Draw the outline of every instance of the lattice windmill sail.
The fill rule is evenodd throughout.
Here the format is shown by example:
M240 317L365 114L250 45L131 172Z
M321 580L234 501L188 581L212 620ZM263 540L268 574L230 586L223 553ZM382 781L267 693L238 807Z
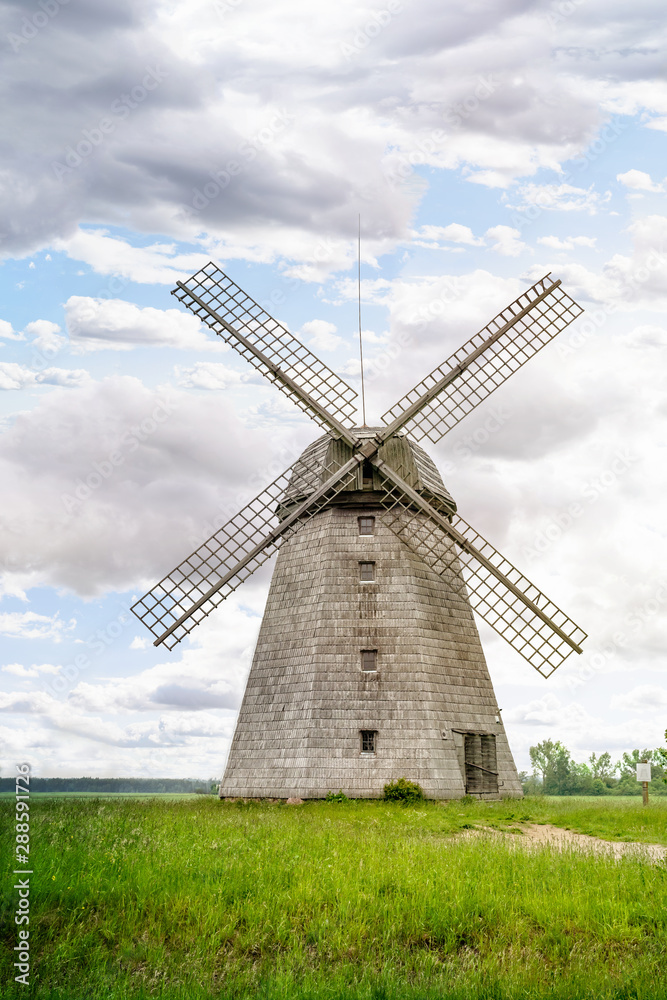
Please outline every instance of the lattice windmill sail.
M583 312L549 274L529 288L383 416L383 427L350 427L356 408L356 393L211 262L172 293L326 430L297 461L134 605L133 610L160 643L171 649L269 557L279 552L251 670L220 792L222 796L320 797L338 787L351 796L379 797L385 783L403 775L419 782L430 797L521 795L521 787L504 731L471 608L546 678L573 652L580 653L585 633L456 512L456 505L418 439L437 441Z

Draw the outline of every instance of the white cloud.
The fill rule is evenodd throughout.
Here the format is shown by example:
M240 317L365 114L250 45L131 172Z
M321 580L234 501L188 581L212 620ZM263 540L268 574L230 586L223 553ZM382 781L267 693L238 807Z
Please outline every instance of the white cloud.
M473 183L504 187L541 169L555 170L587 148L609 116L621 105L654 117L647 126L658 127L665 112L662 88L650 77L654 64L644 10L609 20L603 29L580 11L553 34L541 9L511 2L497 5L481 20L475 7L441 10L430 0L416 0L410 19L401 11L365 47L349 52L366 16L349 0L306 20L299 1L283 11L267 0L234 9L234 32L221 32L216 6L197 0L189 15L156 2L141 18L128 13L110 35L106 7L84 23L72 18L53 35L41 31L25 50L38 89L20 101L21 60L14 61L6 75L6 105L13 111L10 126L21 127L23 146L7 159L3 196L9 252L26 253L54 242L103 274L121 274L138 281L170 281L196 268L205 255L181 253L180 240L225 241L232 255L291 260L308 270L327 267L311 253L323 233L351 248L359 205L368 231L381 233L386 247L409 234L416 206L429 182L414 169L459 170ZM82 130L110 115L110 107L146 74L146 54L169 71L136 112L113 117L114 130L62 178L53 167L83 140ZM101 227L116 225L147 233L167 233L165 241L137 249ZM195 208L195 192L211 189L203 209ZM221 87L210 86L222 64L227 68ZM76 230L89 219L103 220L98 229ZM637 52L642 51L642 78L638 80ZM70 56L66 69L59 56L64 47ZM76 90L70 73L86 85Z
M126 241L110 235L108 230L79 229L74 236L54 242L56 250L64 251L70 258L85 262L99 274L119 276L138 283L162 283L169 284L185 279L209 262L208 254L201 253L178 253L174 244L155 244L145 247L135 247Z
M26 368L17 363L5 362L0 362L0 390L16 390L43 385L69 387L80 387L91 381L90 373L83 369L63 369L53 367L38 371Z
M363 279L361 283L361 293L362 303L384 304L388 303L388 294L395 284L384 277L377 279ZM345 301L358 301L358 283L356 278L349 278L345 277L335 282L335 289L339 296L335 299L323 299L328 304L337 305Z
M62 621L58 614L50 617L33 612L5 612L0 615L0 634L13 638L30 639L47 639L57 643L61 642L76 626L76 621L72 619L68 622Z
M520 211L525 211L532 206L543 211L585 211L592 215L597 213L601 208L609 202L612 194L608 191L602 194L595 190L593 184L585 189L565 183L557 184L543 184L528 183L519 186L516 193L522 199L519 203L507 206Z
M306 342L315 352L320 351L324 352L333 350L343 343L342 338L336 335L337 328L333 323L322 320L317 319L305 322L301 329L300 333L303 339L309 338Z
M388 339L388 334L386 333L379 334L369 329L364 328L362 331L363 343L383 345L387 343Z
M38 672L36 668L30 668L18 663L13 664L9 664L0 668L2 672L9 673L21 678L34 678L39 676Z
M24 332L33 338L31 346L40 350L58 351L67 343L67 338L60 335L60 326L53 322L46 320L38 319L27 324Z
M628 344L637 349L644 350L648 348L656 348L661 349L667 347L667 328L647 324L635 328L628 333L625 339Z
M517 706L505 714L505 720L514 724L522 724L537 723L550 728L559 727L564 729L573 725L582 726L589 722L593 722L593 717L579 704L575 703L563 704L559 698L551 693L541 698L522 705Z
M641 720L641 716L627 717L620 723L606 722L601 712L603 706L594 714L577 702L563 702L552 694L518 706L503 714L503 719L510 729L517 733L517 741L525 742L519 735L522 730L532 731L531 740L533 744L548 738L561 741L572 753L575 760L586 760L591 751L599 752L606 750L619 755L625 750L635 747L649 745L658 745L661 737L660 720L655 718ZM632 704L625 704L622 699L612 699L612 705L627 710L646 711L647 706L641 694L634 699Z
M32 371L23 367L16 363L12 363L0 362L0 390L16 390L21 389L29 385L36 385L36 374Z
M238 709L256 640L260 619L253 611L263 599L264 589L251 584L244 589L244 596L230 598L198 628L194 636L171 654L169 660L128 676L78 682L68 694L68 702L75 711L119 715L129 712L165 712L223 710L232 711Z
M123 590L161 577L215 530L209 524L231 505L244 506L281 470L317 435L311 423L271 387L256 386L255 396L283 406L268 435L264 416L259 431L246 429L229 404L217 394L196 394L165 388L150 390L134 377L111 377L71 391L46 393L32 410L20 414L0 438L0 480L3 484L3 517L0 521L0 542L9 592L43 583L89 595L112 589Z
M504 256L510 256L515 257L527 249L527 245L520 240L520 230L503 225L499 225L489 228L485 233L485 238L493 242L492 249Z
M150 307L142 308L124 300L71 296L65 305L67 327L73 352L81 354L104 350L128 351L138 347L167 347L185 350L223 352L229 350L228 346L211 331L207 330L194 315L179 309L162 310Z
M10 322L4 320L0 320L0 339L21 341L25 339L24 334L15 332Z
M132 641L129 648L133 650L143 650L148 648L149 643L147 639L136 636Z
M611 708L635 712L649 716L662 712L667 708L667 692L664 687L645 684L636 686L623 694L613 696L610 702Z
M656 685L638 685L622 695L613 696L610 703L611 708L620 709L624 711L634 711L640 713L663 711L667 708L667 689Z
M0 671L7 673L12 674L21 678L35 678L42 674L57 675L62 669L62 665L46 664L33 664L30 668L18 663L13 663L1 667Z
M251 376L239 372L221 363L209 362L198 362L192 367L188 368L176 366L174 371L179 385L188 388L212 390L224 390L233 385L238 385L248 381Z
M635 191L646 192L664 192L665 189L664 184L653 182L649 174L636 169L633 169L621 174L618 174L616 179L625 186Z
M471 246L480 246L484 244L484 240L480 237L475 237L471 229L467 226L457 223L453 223L444 227L433 225L424 225L418 230L414 231L412 235L421 241L420 245L427 246L431 245L436 246L442 241L446 241Z
M594 271L577 262L569 262L559 265L559 275L575 297L580 296L605 304L613 302L613 309L634 310L644 308L662 311L667 307L667 254L663 248L667 243L667 216L653 214L639 218L626 229L632 240L631 253L614 253L602 266L601 270ZM540 276L543 271L540 266L530 270L534 277Z
M23 693L0 693L0 712L35 716L49 727L61 733L81 737L96 742L109 745L132 747L155 745L151 737L151 724L135 724L126 728L98 717L78 711L72 703L59 701L43 690Z
M568 237L561 239L555 236L538 237L537 243L556 250L570 250L578 246L594 248L597 241L596 237L576 236Z

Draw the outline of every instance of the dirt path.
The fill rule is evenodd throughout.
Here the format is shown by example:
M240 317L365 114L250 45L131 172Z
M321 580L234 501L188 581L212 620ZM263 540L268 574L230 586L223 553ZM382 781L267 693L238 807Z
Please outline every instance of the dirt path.
M667 858L667 846L634 842L614 842L603 840L597 837L581 834L549 824L527 824L522 824L522 834L506 832L487 827L466 832L463 836L484 836L488 835L502 837L520 847L532 847L551 846L561 850L572 849L619 858L629 856L642 860L659 861Z

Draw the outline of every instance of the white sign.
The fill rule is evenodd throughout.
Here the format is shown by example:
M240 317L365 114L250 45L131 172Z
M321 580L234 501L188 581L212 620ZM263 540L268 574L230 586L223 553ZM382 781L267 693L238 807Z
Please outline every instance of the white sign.
M651 767L650 763L645 763L637 763L636 768L638 781L647 782L651 781Z

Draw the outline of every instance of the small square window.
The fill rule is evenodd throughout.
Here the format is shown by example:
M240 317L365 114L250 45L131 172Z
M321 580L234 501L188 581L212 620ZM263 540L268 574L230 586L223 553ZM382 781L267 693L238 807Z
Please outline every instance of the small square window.
M376 743L377 731L371 731L361 730L361 752L367 754L375 754L376 750Z
M375 518L367 516L358 517L359 533L361 535L374 535Z
M375 582L375 562L359 562L359 569L360 573L359 578L361 582Z
M377 650L361 650L361 671L377 671Z

